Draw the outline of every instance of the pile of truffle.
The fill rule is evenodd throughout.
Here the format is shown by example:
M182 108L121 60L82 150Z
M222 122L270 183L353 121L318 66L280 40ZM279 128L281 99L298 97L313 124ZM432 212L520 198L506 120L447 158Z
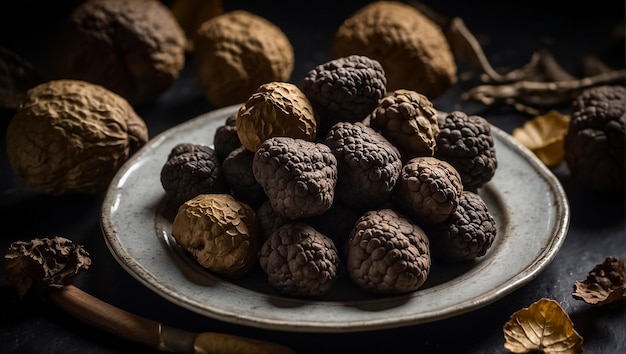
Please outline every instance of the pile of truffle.
M297 297L320 297L328 293L343 271L353 283L365 291L380 295L402 294L417 290L426 282L433 261L449 263L471 261L486 254L496 235L495 222L478 190L491 180L498 166L489 123L483 118L458 111L440 115L426 95L403 88L387 93L385 72L378 61L362 55L351 55L329 61L310 70L299 85L276 81L261 85L215 133L213 146L183 143L172 149L161 171L161 182L170 202L179 207L172 225L172 235L202 266L221 276L235 278L247 276L258 264L265 273L271 286L283 295Z

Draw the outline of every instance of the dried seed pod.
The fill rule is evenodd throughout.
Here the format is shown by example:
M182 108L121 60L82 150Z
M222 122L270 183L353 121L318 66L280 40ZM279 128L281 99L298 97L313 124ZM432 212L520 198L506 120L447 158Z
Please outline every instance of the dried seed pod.
M420 156L433 156L436 148L436 140L439 130L437 119L437 112L432 103L427 97L414 91L400 89L384 97L368 117L369 125L374 129L378 131L397 147L402 155L404 161Z
M572 176L583 185L593 190L608 192L612 191L625 192L626 166L625 150L626 128L626 88L622 86L600 86L583 91L573 102L571 108L571 119L565 141L565 159Z
M379 100L386 96L386 79L384 70L378 61L359 55L351 55L351 56L335 59L317 66L308 72L301 85L303 91L320 117L320 131L325 132L337 122L353 122L362 121L378 104Z
M242 201L254 208L268 199L263 189L254 176L252 166L255 154L241 146L231 152L222 163L222 171L227 183L231 190L232 194L237 200Z
M494 177L497 167L497 161L493 138L491 134L491 126L485 118L475 115L470 116L460 111L454 111L439 119L439 132L437 139L435 157L450 163L460 175L464 186L464 190L475 192Z
M292 219L304 218L321 214L330 208L334 199L334 193L337 180L337 162L329 147L323 144L287 137L275 137L265 140L255 154L253 161L253 172L256 179L263 188L271 203L274 210L280 214Z
M350 235L346 250L347 254L346 267L353 282L363 289L370 292L387 295L408 293L416 290L424 284L430 271L431 261L428 237L420 227L409 219L391 209L381 209L366 212L357 221Z
M162 167L160 174L160 181L163 188L168 196L175 205L179 205L201 194L206 194L225 193L227 185L223 175L221 165L217 157L215 150L208 146L198 144L182 143L175 146L171 151L165 163Z
M59 77L82 80L101 85L125 98L133 105L143 103L153 99L171 87L185 64L185 35L169 8L157 0L128 1L124 0L88 0L79 5L71 14L62 33L56 68Z
M62 288L73 283L74 279L82 272L88 269L92 263L88 252L82 246L74 244L71 240L63 237L54 237L52 238L37 238L28 242L20 241L13 242L4 256L4 267L7 281L15 287L21 297L31 289L39 290L47 287Z
M366 5L344 21L335 34L332 51L335 58L356 54L364 55L380 62L386 74L388 91L400 89L414 90L433 100L448 90L457 80L457 70L455 60L442 29L414 7L398 1L375 1Z
M188 251L200 265L217 274L232 278L240 278L249 273L257 263L260 244L258 227L254 210L246 204L237 201L230 194L201 194L181 205L172 224L172 235L181 247Z
M474 192L463 191L460 196L458 205L454 212L442 223L435 225L429 233L433 258L447 262L456 262L469 261L484 256L493 243L497 233L495 221L482 197Z
M312 106L302 91L296 86L290 83L282 82L270 82L259 87L247 100L238 111L236 124L237 134L242 145L252 152L256 151L264 140L276 136L286 136L311 141L315 139L317 131L317 116Z
M340 122L332 127L325 138L324 143L329 146L337 161L338 176L335 194L337 199L345 205L357 209L364 210L380 206L390 198L402 167L401 156L397 149L379 133L359 122L354 123Z
M263 84L275 81L287 81L292 73L294 65L294 53L290 41L280 28L264 18L243 10L238 10L225 13L203 22L198 29L194 42L194 51L198 72L198 80L208 101L216 107L220 107L243 102Z
M18 109L9 124L6 137L7 153L13 171L24 180L30 187L39 192L56 195L75 192L84 193L100 192L105 189L118 169L132 154L148 141L148 132L145 123L135 112L128 102L121 97L100 86L85 82L70 80L56 80L41 84L28 91L26 98Z
M460 175L453 166L446 162L433 157L417 157L407 162L403 167L394 192L394 202L406 213L418 222L426 224L437 224L446 220L457 208L463 187Z
M338 277L340 262L339 255L332 240L309 225L301 222L292 222L279 227L262 245L259 258L261 267L267 275L269 284L282 294L294 297L310 298L323 296L329 292Z
M223 161L232 151L241 146L241 143L237 134L236 125L237 116L235 114L227 117L223 125L219 126L215 131L213 145L214 143L214 148L220 161Z

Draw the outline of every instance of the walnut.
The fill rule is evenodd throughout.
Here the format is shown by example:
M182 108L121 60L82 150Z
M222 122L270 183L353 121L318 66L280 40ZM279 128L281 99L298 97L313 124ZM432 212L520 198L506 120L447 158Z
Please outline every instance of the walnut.
M571 108L571 118L568 130L564 140L565 152L565 160L572 176L582 185L594 190L602 192L624 192L625 188L626 168L625 147L626 133L626 88L622 86L599 86L583 91L573 102Z
M55 237L51 238L37 238L28 242L20 241L13 242L4 256L4 267L7 281L17 288L20 297L31 289L40 290L47 287L62 288L73 283L74 279L82 272L88 269L92 263L88 252L81 246L64 237Z
M327 134L324 142L331 150L337 160L338 170L336 193L336 199L345 205L353 208L363 210L378 207L390 198L401 170L402 164L400 153L392 144L379 133L359 122L353 123L341 122L334 125Z
M391 209L382 209L365 212L357 221L350 235L346 250L347 256L346 267L353 282L361 288L372 293L383 294L401 294L415 291L424 284L430 271L431 263L429 244L429 240L422 228L404 216Z
M332 51L335 58L356 54L364 55L380 62L386 74L388 91L403 89L413 90L422 94L432 100L446 92L457 80L457 69L454 57L442 29L420 12L414 7L398 1L375 1L361 8L342 23L335 34Z
M249 273L257 263L260 244L258 227L254 210L246 204L237 201L230 194L201 194L181 205L172 224L172 235L181 247L190 253L199 264L216 274L231 278L240 278Z
M290 222L277 229L262 245L259 259L261 267L267 275L269 284L282 294L294 297L310 298L323 296L329 292L339 275L340 257L332 240L309 225L301 222Z
M201 194L222 193L226 191L227 184L222 172L222 168L214 149L206 145L186 143L181 143L173 147L164 165L162 166L160 174L160 182L167 195L174 205L179 205Z
M92 193L104 191L119 168L132 154L148 141L148 132L145 123L135 112L128 102L121 97L100 86L85 82L70 80L57 80L40 84L27 92L27 96L9 123L6 136L7 152L10 164L14 172L36 191L56 195L73 192Z
M479 188L492 179L497 168L497 161L493 138L491 134L491 126L485 118L477 115L468 115L460 111L454 111L439 120L439 132L437 139L435 157L450 163L459 172L465 190L476 192Z
M217 107L221 107L233 104L239 104L244 101L263 84L274 81L287 81L292 73L294 65L294 52L290 41L280 28L264 18L243 10L237 10L228 12L212 18L202 23L197 32L194 42L194 51L198 72L198 80L209 103Z
M443 222L434 226L429 233L433 258L446 262L458 262L469 261L484 256L493 243L497 233L495 220L489 211L487 205L480 195L469 191L463 191L460 196L458 205L454 212Z
M457 208L463 187L460 175L453 166L446 162L433 157L416 157L407 162L403 167L394 192L394 203L408 215L421 224L428 225L444 222Z
M252 152L256 151L264 140L276 136L287 136L312 141L316 138L317 130L317 117L313 108L303 92L294 84L283 82L271 82L260 86L247 100L238 111L236 125L237 134L242 145Z
M185 64L185 35L168 7L156 0L88 0L79 5L71 14L61 35L60 47L57 51L58 56L55 69L59 77L86 81L101 85L125 98L133 105L140 104L153 99L171 87Z
M45 82L43 74L36 69L31 63L25 60L17 54L8 49L0 47L0 109L15 110L26 96L26 92L37 85Z
M255 178L263 188L275 211L291 219L297 219L309 217L321 214L328 210L333 203L337 176L337 162L329 147L323 144L290 137L274 137L265 140L255 154L252 167Z
M362 121L378 104L379 100L386 96L386 79L384 70L378 61L359 55L353 55L336 59L317 66L308 72L301 85L303 91L320 117L320 131L326 133L330 127L339 122L355 122Z
M372 128L378 131L397 147L402 155L404 161L420 156L433 156L436 148L436 139L439 132L437 111L430 100L425 96L415 91L400 89L389 94L379 102L378 106L369 115L367 121Z

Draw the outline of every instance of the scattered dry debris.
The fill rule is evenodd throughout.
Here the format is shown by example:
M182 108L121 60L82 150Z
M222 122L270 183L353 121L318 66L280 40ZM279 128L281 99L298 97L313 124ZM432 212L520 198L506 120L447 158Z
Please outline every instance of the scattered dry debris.
M556 110L552 110L545 114L536 116L532 119L525 122L523 126L514 129L512 134L515 139L530 150L548 167L554 167L559 165L564 159L565 152L564 149L564 140L568 130L570 119L570 115L565 115Z
M576 281L574 287L573 297L578 300L582 300L589 304L601 306L626 299L626 268L623 260L615 256L611 256L606 258L604 262L595 266L593 270L589 272L587 278L583 281Z

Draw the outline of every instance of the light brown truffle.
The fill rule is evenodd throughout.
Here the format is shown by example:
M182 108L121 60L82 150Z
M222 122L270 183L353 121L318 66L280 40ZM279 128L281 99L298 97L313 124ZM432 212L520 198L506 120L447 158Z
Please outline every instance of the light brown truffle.
M387 80L387 91L393 91L397 89L410 89L425 95L430 99L435 99L449 89L457 80L457 67L449 45L440 27L412 6L396 1L376 1L365 6L344 21L335 34L332 51L335 58L356 54L364 55L380 62L386 74Z
M101 86L81 81L67 80L56 80L41 84L28 91L26 98L16 112L9 124L6 137L7 153L13 171L36 191L56 195L72 192L92 193L104 190L117 170L133 153L148 141L148 132L145 123L136 113L126 100Z
M168 7L156 0L88 0L77 7L71 14L66 23L57 52L56 68L58 77L86 81L101 85L125 98L133 105L140 104L153 99L171 87L184 66L185 60L185 35Z
M269 82L259 87L240 108L237 115L236 128L240 142L248 150L255 152L266 139L277 136L284 136L311 141L315 139L317 132L317 116L311 104L303 92L294 84L283 82Z
M294 65L294 53L293 48L288 38L279 27L259 16L243 10L238 10L225 13L203 22L197 32L194 42L194 52L196 59L199 83L208 101L216 107L243 103L260 85L273 81L286 81L290 78Z

